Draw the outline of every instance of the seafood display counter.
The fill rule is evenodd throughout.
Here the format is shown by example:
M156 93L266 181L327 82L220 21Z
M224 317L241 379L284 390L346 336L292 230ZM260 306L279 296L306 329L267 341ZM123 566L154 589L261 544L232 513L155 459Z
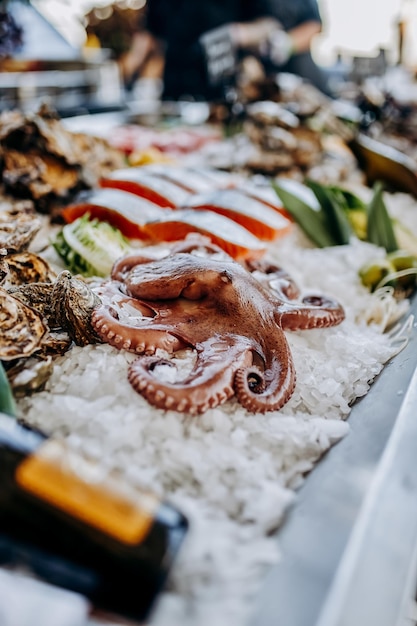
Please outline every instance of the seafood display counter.
M417 336L415 322L409 343L404 350L386 365L366 396L355 403L349 418L350 434L327 453L300 489L297 501L278 534L282 560L269 573L261 591L252 624L258 626L364 626L377 624L381 626L410 626L417 623L417 484L415 460L417 445ZM417 315L417 302L413 300L410 314Z
M252 143L261 159L247 160L243 171L197 164L200 156L219 156L227 143L222 136L181 129L179 137L154 128L147 146L134 144L147 137L145 129L119 125L119 116L69 120L65 127L47 106L30 118L18 112L2 117L3 181L18 198L24 184L30 220L22 235L15 197L7 196L7 218L21 237L10 242L3 273L3 299L39 318L39 332L31 337L34 353L43 347L44 327L65 331L68 341L32 394L23 394L7 369L25 426L52 439L61 438L105 472L114 472L136 487L143 482L164 499L166 494L189 522L189 533L149 624L154 626L227 624L231 626L391 626L412 620L417 575L417 483L413 466L417 435L413 409L417 398L416 298L404 301L416 287L417 260L409 270L413 282L378 284L373 292L359 277L365 262L381 261L390 268L388 247L374 239L362 239L349 229L347 237L317 245L290 219L291 203L280 178L255 177L266 156L284 153L272 140L287 144L286 162L268 162L273 171L323 173L330 149L315 150L320 133L291 135L293 120L275 106L252 108L248 129L257 132ZM405 214L417 239L416 202L410 195L385 193L390 216L379 187L373 192L360 181L364 200L347 191L359 216L371 223L376 214L391 226ZM29 253L53 264L51 278L34 280L35 285L12 283L13 256ZM325 217L321 198L345 201L342 189L315 182L303 190L318 199L307 215ZM343 150L338 164L339 184L360 173L352 155ZM90 132L97 121L98 136L85 136L80 126L86 122ZM126 610L123 601L115 608L97 603L98 610ZM121 591L137 592L134 576ZM272 133L279 115L286 133ZM9 362L18 357L12 335ZM108 567L106 584L113 588L113 569ZM239 155L239 138L229 146ZM185 139L195 147L185 156ZM216 375L207 380L208 362ZM232 237L242 228L246 238ZM58 532L54 549L62 549ZM94 603L96 598L75 587ZM90 506L93 524L100 524ZM125 616L139 619L133 609ZM34 170L34 159L45 166ZM175 156L166 148L175 144Z

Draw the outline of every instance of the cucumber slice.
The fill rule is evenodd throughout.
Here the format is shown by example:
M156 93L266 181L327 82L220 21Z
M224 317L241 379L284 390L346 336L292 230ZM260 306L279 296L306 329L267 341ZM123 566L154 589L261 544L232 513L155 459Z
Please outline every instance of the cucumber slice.
M89 220L90 215L86 214L73 222L64 226L53 243L55 249L72 272L81 274L85 276L99 276L104 277L108 276L115 261L131 250L130 244L120 231L109 224L95 219Z

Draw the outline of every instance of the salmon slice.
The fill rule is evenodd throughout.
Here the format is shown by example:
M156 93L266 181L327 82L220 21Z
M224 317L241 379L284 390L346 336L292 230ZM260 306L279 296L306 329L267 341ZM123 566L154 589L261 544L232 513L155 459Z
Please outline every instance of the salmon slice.
M293 221L291 216L285 208L282 202L273 188L269 185L263 185L255 184L250 180L243 183L239 188L239 190L249 196L254 198L259 201L285 216L288 220Z
M247 195L236 189L225 189L216 191L209 194L204 194L190 197L186 206L195 210L208 210L224 216L234 221L249 231L261 240L270 241L274 240L288 233L292 227L291 221L280 213L276 211L266 204L255 198Z
M169 212L165 212L163 217L153 222L148 223L144 226L144 230L150 239L155 242L182 240L191 232L196 232L208 237L217 245L236 260L253 259L260 258L266 250L265 245L256 237L243 227L228 218L210 211L185 209Z
M171 210L162 208L145 199L121 190L108 188L109 189L99 189L79 195L75 202L62 209L62 216L67 223L72 222L86 213L89 213L91 217L107 222L121 231L129 239L146 239L147 235L143 231L144 225L148 222L156 220Z
M179 186L183 189L192 194L207 192L219 187L214 182L214 181L203 175L197 170L187 167L171 165L153 164L145 167L147 172L148 172L155 176L160 177Z
M189 196L189 192L174 182L164 179L151 173L144 168L139 166L116 170L100 180L100 186L103 188L114 188L129 192L146 199L162 207L174 208L183 205Z
M208 181L215 189L227 188L231 188L235 187L242 182L243 179L241 175L223 171L208 167L190 166L192 165L186 167L189 171L197 173L201 177Z

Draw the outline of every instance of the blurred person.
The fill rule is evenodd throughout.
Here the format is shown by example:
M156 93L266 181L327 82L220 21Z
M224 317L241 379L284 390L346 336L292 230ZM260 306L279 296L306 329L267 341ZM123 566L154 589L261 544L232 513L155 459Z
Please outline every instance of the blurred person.
M118 1L114 2L109 0L109 4L101 6L94 6L84 15L86 39L84 46L85 53L89 55L98 49L104 49L110 52L113 59L117 61L124 85L129 88L136 78L138 71L157 77L161 75L163 64L161 53L154 37L148 33L144 27L144 18L145 12L143 7L138 9Z
M214 44L225 47L228 43L239 58L249 53L260 59L268 72L285 71L295 73L309 80L325 93L329 93L325 74L314 62L310 49L313 38L321 31L322 23L316 0L172 0L148 0L145 27L146 31L138 34L126 59L126 76L141 72L150 58L157 56L164 58L163 77L164 91L162 96L166 99L181 99L212 100L221 97L222 84L211 81L207 63L207 42L213 37ZM211 48L216 48L212 41Z
M265 62L267 69L274 69L281 72L293 73L306 79L327 95L332 95L328 82L327 74L314 60L311 53L311 45L313 40L322 30L322 21L317 0L270 0L273 10L274 16L279 22L282 28L275 31L271 34L267 43L269 47L269 54L264 55Z

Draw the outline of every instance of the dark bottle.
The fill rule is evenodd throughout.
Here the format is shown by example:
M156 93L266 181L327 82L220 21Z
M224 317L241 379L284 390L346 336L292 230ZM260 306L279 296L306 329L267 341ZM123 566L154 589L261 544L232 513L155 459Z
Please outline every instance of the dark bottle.
M65 442L46 438L43 434L22 425L8 416L0 413L0 565L23 565L48 582L84 594L97 608L141 621L148 616L157 595L163 586L171 565L187 531L187 520L177 509L148 492L140 493L92 461L71 450Z

